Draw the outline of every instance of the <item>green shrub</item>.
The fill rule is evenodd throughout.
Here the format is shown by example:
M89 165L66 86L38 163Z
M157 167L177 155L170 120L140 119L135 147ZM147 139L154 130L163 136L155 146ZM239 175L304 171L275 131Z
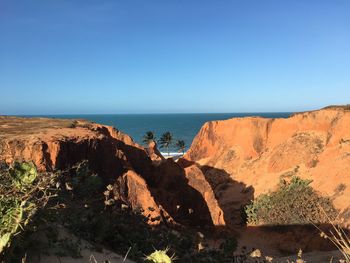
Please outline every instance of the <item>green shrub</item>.
M326 223L328 222L326 215L332 217L336 216L337 212L329 198L320 196L310 185L311 180L304 180L294 175L289 182L282 180L277 191L261 195L244 208L247 218L247 223L255 225L259 224L272 225L310 224L311 223L315 224Z
M22 232L27 229L27 226L31 221L34 215L47 204L52 192L50 188L54 183L54 179L56 175L52 174L39 177L35 165L30 162L16 162L9 167L4 164L0 164L0 261L4 258L6 258L5 262L12 262L12 256L11 249L17 245L16 241Z
M31 185L33 183L37 176L37 172L36 168L34 164L30 162L25 162L21 163L19 162L15 162L11 168L9 170L9 174L11 175L13 183L16 187L20 188L24 188Z
M182 226L161 224L157 226L149 226L146 219L139 210L132 209L130 205L122 203L115 195L113 185L108 185L98 176L92 173L87 162L82 162L66 170L55 173L46 173L37 175L35 167L31 164L15 164L11 167L0 168L0 262L20 262L24 255L39 255L47 252L62 256L80 257L81 244L73 240L68 240L59 234L61 228L79 239L87 240L98 249L107 248L120 254L128 253L128 258L141 263L147 258L149 262L156 262L163 261L167 262L210 263L229 262L238 242L230 235L222 232L220 240L223 244L218 248L210 248L208 244L211 229L199 236L196 229L192 229ZM106 206L106 199L115 201ZM30 177L35 173L36 177ZM199 243L202 247L199 251ZM176 262L173 256L176 255Z
M33 208L33 204L30 203L27 194L26 196L27 191L31 188L32 184L37 177L37 173L35 165L32 163L22 163L16 162L10 167L2 167L0 174L1 179L0 198L0 254L9 246L12 237L18 230L21 225L26 223L25 220L27 215L23 214L28 212Z
M88 196L102 191L103 190L103 186L104 184L102 178L97 175L93 173L92 172L89 168L89 166L88 161L82 161L72 168L73 172L73 177L71 182L76 194L77 194L81 196Z
M23 208L19 200L12 198L8 198L2 197L0 200L0 253L9 245L12 235L15 234L23 219Z

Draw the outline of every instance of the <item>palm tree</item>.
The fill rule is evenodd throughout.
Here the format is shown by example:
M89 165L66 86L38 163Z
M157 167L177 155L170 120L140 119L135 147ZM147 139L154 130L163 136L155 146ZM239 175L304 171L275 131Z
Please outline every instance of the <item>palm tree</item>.
M166 132L164 133L163 133L159 141L160 147L161 148L165 148L167 149L168 157L169 155L169 147L172 143L172 134L170 132Z
M184 140L177 140L176 145L177 149L183 153L183 156L185 151L186 145Z
M148 131L143 137L143 144L144 142L147 146L151 141L154 141L156 139L154 133L152 131Z

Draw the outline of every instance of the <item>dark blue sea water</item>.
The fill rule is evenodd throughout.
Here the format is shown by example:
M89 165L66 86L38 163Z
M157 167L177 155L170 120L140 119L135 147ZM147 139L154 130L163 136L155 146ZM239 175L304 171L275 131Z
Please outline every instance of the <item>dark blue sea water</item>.
M112 126L128 134L137 142L141 144L143 135L148 131L152 131L155 133L157 138L159 138L163 132L170 131L173 135L174 141L180 139L184 140L188 149L191 144L193 139L205 122L215 120L223 120L235 117L255 116L259 116L271 118L287 118L292 113L281 112L275 113L221 113L199 114L119 114L97 115L54 115L46 116L44 117L67 118L71 118L86 119L98 123ZM177 151L176 147L171 147L170 151Z

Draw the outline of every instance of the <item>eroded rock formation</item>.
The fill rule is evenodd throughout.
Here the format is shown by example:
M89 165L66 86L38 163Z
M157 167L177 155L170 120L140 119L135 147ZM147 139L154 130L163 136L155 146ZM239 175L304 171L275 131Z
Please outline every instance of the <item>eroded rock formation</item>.
M162 157L154 144L150 144L147 150L133 141L129 136L111 127L80 120L68 120L33 118L0 117L0 161L11 162L18 159L34 161L40 170L64 169L83 160L88 160L92 169L108 182L118 186L124 190L120 194L123 200L136 208L141 208L152 223L157 223L159 219L195 225L237 226L243 224L242 213L243 206L259 195L275 189L281 178L289 178L295 175L313 180L312 185L320 193L331 197L336 207L341 211L346 223L350 223L350 111L342 108L329 108L321 110L296 114L287 119L272 119L256 117L236 118L224 121L215 121L206 123L196 137L189 151L176 162Z
M171 222L175 219L179 222L194 224L211 224L211 222L206 203L201 194L188 185L187 180L181 167L171 160L164 160L159 154L155 146L150 157L148 152L141 146L136 143L127 135L111 127L80 120L67 120L39 118L0 117L0 161L11 163L16 160L33 161L40 171L64 170L83 160L88 160L90 168L104 179L106 183L115 185L123 193L119 193L121 199L136 209L140 208L144 215L149 218L150 223L155 224L165 220Z
M295 114L289 118L283 119L272 119L256 117L238 118L222 121L215 121L206 123L196 137L190 149L179 164L185 163L186 175L190 182L192 178L205 177L214 192L217 203L222 210L224 220L227 225L239 223L238 214L241 208L253 198L276 188L281 178L289 178L294 175L314 180L311 185L320 193L331 197L336 208L340 210L346 223L350 224L350 111L343 108L328 108L322 110ZM216 218L220 214L215 208L211 210L212 218ZM198 189L206 199L209 191L202 189ZM214 224L220 224L221 220L217 220ZM208 202L208 208L212 207Z

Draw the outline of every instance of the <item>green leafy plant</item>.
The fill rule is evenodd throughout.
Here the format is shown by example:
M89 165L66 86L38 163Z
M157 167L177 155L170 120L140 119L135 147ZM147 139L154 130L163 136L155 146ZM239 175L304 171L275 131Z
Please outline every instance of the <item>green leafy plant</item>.
M13 198L8 198L2 197L0 200L0 253L10 244L10 240L12 236L16 233L20 225L23 220L23 205L20 201Z
M261 195L245 207L245 211L248 224L257 225L257 224L274 225L307 224L314 223L312 224L327 223L328 221L321 209L323 209L329 215L332 217L336 216L337 212L329 198L319 195L310 185L312 181L302 179L296 176L293 176L290 181L282 180L277 190L273 192Z
M15 185L16 186L20 188L26 187L32 184L37 177L37 171L35 165L31 162L25 162L21 163L19 162L15 162L11 168L10 167L9 172Z
M126 202L118 198L117 185L108 184L90 170L87 162L83 162L68 169L55 173L46 173L38 175L32 183L19 188L14 184L14 180L10 172L10 168L0 169L0 202L2 215L0 228L1 237L0 241L4 244L4 248L0 255L0 262L19 262L27 252L37 255L52 253L59 256L79 257L81 248L79 243L73 240L67 243L65 233L89 242L98 250L105 247L119 254L125 254L128 250L127 257L136 262L145 262L146 254L150 263L177 261L171 255L175 254L179 262L224 262L230 259L236 246L236 240L225 235L222 247L213 249L206 247L207 238L201 237L199 241L196 230L182 226L160 224L159 226L150 226L140 210L134 209ZM154 251L153 247L161 248L170 247L166 250ZM43 240L38 240L38 236L45 236ZM199 243L203 244L202 249L198 248ZM19 179L23 176L19 174Z
M3 164L0 165L0 258L6 258L8 262L12 256L10 252L10 247L16 246L16 240L26 228L38 211L45 206L52 195L53 195L51 186L54 184L56 175L52 174L48 174L39 178L35 165L30 162L16 162L9 167Z
M1 175L3 183L1 186L0 197L0 254L11 242L11 238L18 230L22 223L24 225L24 212L28 212L29 208L34 208L28 202L25 197L25 189L29 188L37 177L37 171L35 165L31 163L22 162L24 163L15 162L9 169L5 169L5 172L1 171Z

